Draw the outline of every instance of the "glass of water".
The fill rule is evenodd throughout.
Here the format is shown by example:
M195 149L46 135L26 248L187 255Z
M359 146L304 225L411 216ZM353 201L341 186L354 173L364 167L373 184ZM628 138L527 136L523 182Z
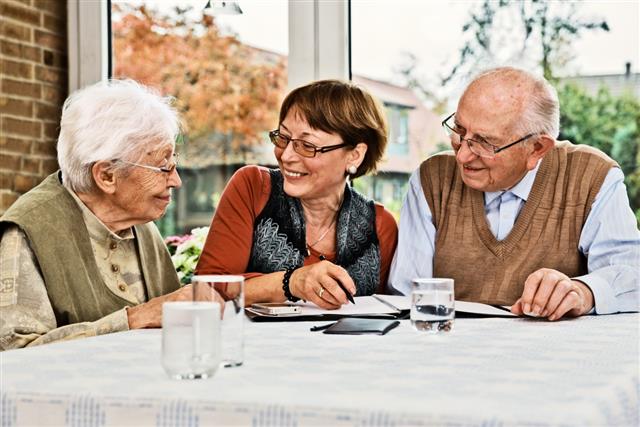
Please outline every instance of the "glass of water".
M175 379L202 379L212 377L215 373L221 361L220 313L221 309L220 303L213 301L197 301L174 301L164 303L162 307L162 365L169 376Z
M244 361L244 334L243 330L244 314L244 277L237 275L196 275L191 278L191 282L194 290L194 295L199 297L202 292L206 294L214 290L225 302L221 319L221 329L222 363L224 367L234 367L241 366Z
M448 332L452 330L455 316L454 295L454 280L449 278L417 278L412 281L411 306L410 316L412 325L417 331L432 333L434 334Z

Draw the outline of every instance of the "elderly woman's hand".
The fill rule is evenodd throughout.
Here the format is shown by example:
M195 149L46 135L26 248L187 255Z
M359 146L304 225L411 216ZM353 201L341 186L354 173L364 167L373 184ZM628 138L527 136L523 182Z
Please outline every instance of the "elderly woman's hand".
M185 285L185 286L171 293L158 297L152 299L145 303L132 307L127 310L129 329L135 329L161 327L162 323L162 304L171 301L189 301L193 298L191 285ZM225 301L216 293L213 299L221 304L221 313L223 312Z
M338 309L341 305L349 303L346 295L337 282L341 282L345 289L353 295L357 292L354 282L345 269L328 261L325 260L318 263L300 268L294 271L290 280L290 290L293 295L302 299L313 302L320 307L326 309Z

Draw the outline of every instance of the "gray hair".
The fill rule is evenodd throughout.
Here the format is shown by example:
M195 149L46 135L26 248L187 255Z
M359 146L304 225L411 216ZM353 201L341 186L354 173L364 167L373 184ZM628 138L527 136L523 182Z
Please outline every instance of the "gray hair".
M58 153L58 161L62 174L64 185L77 192L90 192L96 189L91 170L94 163L100 161L126 160L135 161L141 157L144 151L148 151L167 143L175 144L175 140L180 130L180 124L177 112L171 105L173 98L160 96L157 92L132 80L109 80L86 87L71 94L66 100L63 105L57 149ZM132 166L121 162L114 162L113 170L126 170Z
M519 81L526 84L528 97L520 119L515 130L524 135L529 134L545 134L555 139L559 136L560 120L559 100L556 89L544 78L533 74L524 70L512 67L497 67L483 72L474 78L469 87L479 80L486 78L498 78L515 82Z

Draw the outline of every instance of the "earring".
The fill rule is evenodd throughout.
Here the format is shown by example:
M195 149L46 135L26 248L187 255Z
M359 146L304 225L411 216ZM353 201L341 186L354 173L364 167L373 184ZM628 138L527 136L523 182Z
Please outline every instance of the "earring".
M347 168L347 170L348 174L353 175L355 175L357 172L357 167L354 165L352 165Z

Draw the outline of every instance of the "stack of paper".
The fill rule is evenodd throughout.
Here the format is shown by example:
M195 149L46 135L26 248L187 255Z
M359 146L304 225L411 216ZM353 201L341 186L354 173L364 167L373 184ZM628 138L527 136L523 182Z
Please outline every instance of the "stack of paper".
M336 310L329 310L323 309L311 303L306 303L301 301L295 304L301 307L301 312L296 314L276 315L270 315L257 312L249 307L245 310L252 320L281 319L299 320L326 319L345 317L374 316L392 316L399 317L408 313L411 307L411 297L399 295L377 295L355 297L355 304L347 304ZM517 317L509 311L509 307L495 306L473 302L455 301L455 312L479 316L510 317Z

